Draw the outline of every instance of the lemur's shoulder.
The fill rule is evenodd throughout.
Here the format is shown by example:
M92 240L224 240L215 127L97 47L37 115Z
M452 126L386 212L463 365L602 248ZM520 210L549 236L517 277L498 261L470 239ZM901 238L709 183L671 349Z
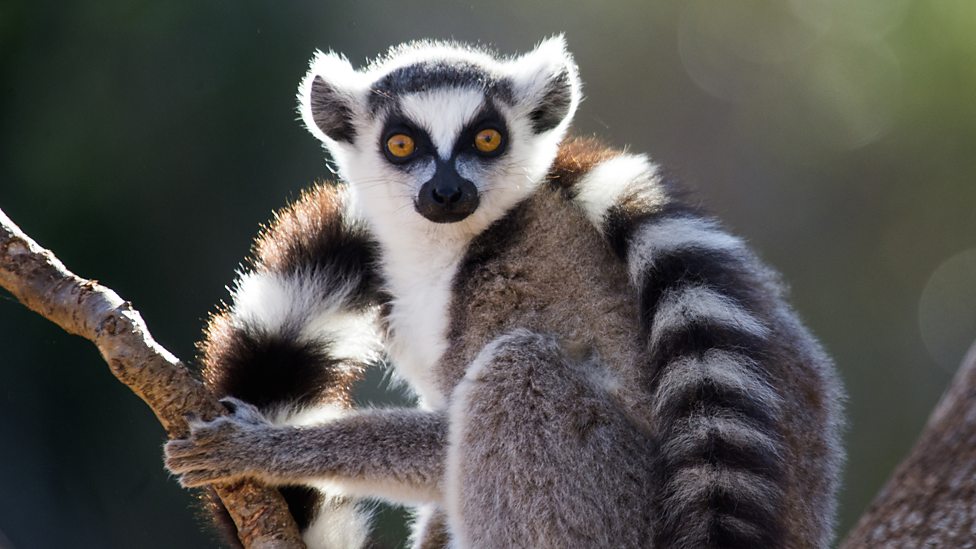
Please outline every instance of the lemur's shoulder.
M573 137L563 141L547 178L549 187L560 191L561 195L578 204L589 220L604 236L616 254L624 259L628 242L636 228L650 219L677 216L700 218L710 218L691 197L686 188L670 173L653 162L645 155L614 148L593 137Z
M552 185L567 192L572 196L573 190L581 178L602 162L618 157L625 152L611 147L602 141L594 137L572 136L566 138L561 144L548 176L548 182Z

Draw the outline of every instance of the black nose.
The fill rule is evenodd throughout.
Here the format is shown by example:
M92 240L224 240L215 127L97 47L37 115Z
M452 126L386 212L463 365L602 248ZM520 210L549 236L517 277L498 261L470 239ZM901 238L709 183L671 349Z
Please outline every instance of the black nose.
M458 185L443 185L439 186L435 185L431 190L432 199L439 204L450 206L459 202L462 197L462 192Z
M451 223L460 221L466 218L475 211L479 203L479 197L477 188L472 182L457 175L451 176L435 176L421 187L415 202L415 209L427 219L436 223Z

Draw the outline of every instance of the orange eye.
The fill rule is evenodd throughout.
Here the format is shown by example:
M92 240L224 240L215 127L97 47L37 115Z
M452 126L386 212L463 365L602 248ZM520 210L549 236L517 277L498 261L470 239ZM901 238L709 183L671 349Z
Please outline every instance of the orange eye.
M475 141L475 147L480 151L486 153L492 152L498 149L502 141L502 137L499 131L492 129L483 129L476 134Z
M415 142L411 137L405 134L395 134L388 139L386 145L388 150L394 157L401 158L405 158L413 154L415 147Z

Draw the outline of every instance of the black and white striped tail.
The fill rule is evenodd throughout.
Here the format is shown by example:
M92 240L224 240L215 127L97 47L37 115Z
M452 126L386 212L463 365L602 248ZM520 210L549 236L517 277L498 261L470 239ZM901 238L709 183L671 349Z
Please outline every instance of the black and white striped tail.
M299 201L281 212L257 239L252 268L241 274L232 289L232 302L224 311L212 317L201 345L206 383L218 396L232 396L257 405L272 422L283 425L310 425L336 417L351 407L350 390L367 364L377 360L380 345L377 326L378 282L373 266L377 248L363 227L348 219L341 187L323 185L305 193ZM280 489L309 547L362 547L366 541L369 520L354 502L310 486L285 486Z
M660 488L656 503L660 519L655 532L655 546L673 548L731 547L778 547L784 540L784 443L781 431L781 401L764 363L771 337L769 287L763 285L761 268L740 240L724 232L717 223L676 199L669 185L643 156L622 154L599 163L572 183L571 194L627 266L640 300L641 335L647 345L658 453L656 471Z

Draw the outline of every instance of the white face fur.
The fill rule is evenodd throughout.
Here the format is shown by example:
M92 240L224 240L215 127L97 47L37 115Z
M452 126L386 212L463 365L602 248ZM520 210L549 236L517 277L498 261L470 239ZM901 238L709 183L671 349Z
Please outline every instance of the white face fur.
M415 43L394 48L387 56L361 71L356 71L343 56L318 53L300 89L301 113L310 131L324 142L338 168L339 174L349 185L355 208L375 230L380 240L401 240L405 233L429 243L468 241L529 194L547 173L579 101L580 87L575 65L561 36L542 42L535 50L521 57L502 59L457 45L438 43ZM465 189L462 212L450 211L436 191L431 195L432 184L438 189ZM475 147L474 140L482 129L497 130L502 143L499 149L487 154ZM407 134L414 146L411 154L404 160L386 150L390 137Z

